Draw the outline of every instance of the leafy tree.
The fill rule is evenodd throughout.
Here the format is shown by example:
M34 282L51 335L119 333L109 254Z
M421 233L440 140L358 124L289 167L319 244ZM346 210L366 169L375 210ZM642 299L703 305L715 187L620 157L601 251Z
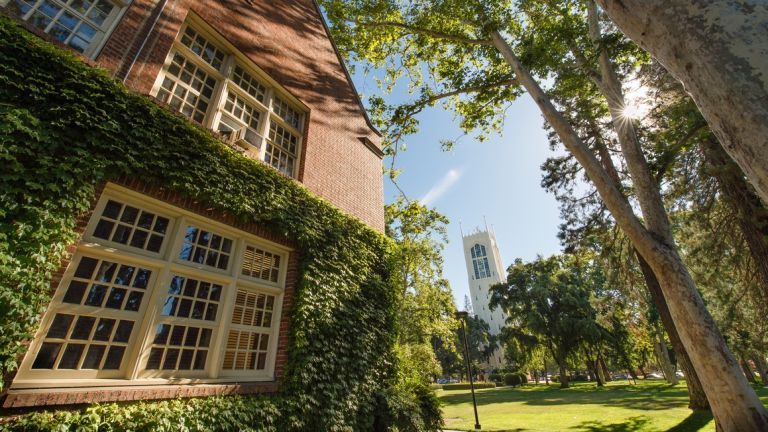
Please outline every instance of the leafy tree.
M566 255L546 258L540 257L528 264L518 258L509 269L506 282L491 287L491 308L502 307L513 319L508 324L507 334L514 332L539 341L548 350L559 366L561 388L569 387L567 370L569 358L575 355L582 344L588 342L595 343L600 337L601 330L595 322L596 313L589 301L590 285L593 268L579 261L578 257ZM518 335L517 340L524 339Z
M400 360L401 378L407 382L419 380L423 383L428 383L432 377L440 374L440 363L433 348L434 340L447 341L454 337L457 322L454 317L455 306L448 281L442 277L443 258L442 253L446 240L445 225L449 222L445 216L414 201L409 202L402 197L386 206L386 234L395 241L397 247L392 255L393 280L397 282L401 299L398 315L398 344L396 352ZM441 345L450 349L455 349L453 344L448 343Z
M469 315L467 319L465 328L467 337L467 341L473 374L483 369L483 364L489 362L491 356L497 348L497 337L491 334L489 325L483 320L475 315ZM460 355L462 359L462 364L466 364L464 352L464 334L460 327L457 332L457 342L460 349Z

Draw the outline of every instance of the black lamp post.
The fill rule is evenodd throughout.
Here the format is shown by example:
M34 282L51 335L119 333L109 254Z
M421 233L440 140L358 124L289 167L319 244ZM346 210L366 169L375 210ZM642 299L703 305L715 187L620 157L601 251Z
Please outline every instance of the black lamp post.
M475 419L475 429L480 431L481 427L479 422L477 408L473 379L471 368L471 362L468 345L468 337L465 324L469 314L465 311L456 312L456 316L460 321L464 338L465 361L470 383Z

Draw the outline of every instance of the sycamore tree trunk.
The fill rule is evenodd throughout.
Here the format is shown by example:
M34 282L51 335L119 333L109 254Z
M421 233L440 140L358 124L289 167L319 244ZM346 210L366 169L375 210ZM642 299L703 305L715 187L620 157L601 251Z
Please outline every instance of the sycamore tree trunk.
M659 317L666 330L673 348L676 354L677 361L684 374L689 396L689 408L695 410L710 410L710 405L698 375L693 367L687 352L681 341L675 324L672 319L660 285L655 275L650 267L640 254L636 252L636 256L652 300L659 314Z
M764 202L768 202L768 4L763 0L596 0L614 23L629 37L665 66L667 70L683 83L724 148L742 169Z
M768 430L768 413L740 371L737 361L727 347L711 316L706 309L693 281L669 236L649 231L636 216L630 204L614 184L595 156L582 141L574 129L554 106L551 100L519 60L509 45L498 31L492 31L491 36L493 44L513 70L519 82L533 98L547 121L558 135L568 151L576 158L596 188L602 200L616 221L658 277L673 320L677 324L681 339L700 377L714 414L724 431ZM646 222L663 222L667 219L663 207L659 210L657 202L647 202L655 194L648 186L657 187L651 178L636 177L640 165L645 165L644 156L636 149L623 147L624 157L628 164Z

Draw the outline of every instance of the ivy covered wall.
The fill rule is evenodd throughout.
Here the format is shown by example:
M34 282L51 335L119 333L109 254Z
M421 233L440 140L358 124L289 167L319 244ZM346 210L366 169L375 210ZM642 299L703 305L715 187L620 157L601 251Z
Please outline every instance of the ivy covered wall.
M368 430L402 424L401 429L435 428L434 398L418 389L405 389L393 382L396 296L388 281L388 257L393 244L384 236L308 192L305 188L261 163L246 158L227 148L206 130L166 110L145 97L134 94L105 74L0 16L0 250L0 367L4 375L14 370L50 298L50 280L65 253L65 248L76 240L74 228L78 216L87 211L97 184L124 175L140 177L144 182L177 191L245 221L253 221L296 240L302 259L291 325L291 339L281 395L268 398L242 397L214 397L200 400L145 402L128 406L102 405L84 411L32 414L0 427L30 430L78 425L101 430L179 430L179 424L191 430L275 429L280 430ZM431 410L432 420L423 416Z

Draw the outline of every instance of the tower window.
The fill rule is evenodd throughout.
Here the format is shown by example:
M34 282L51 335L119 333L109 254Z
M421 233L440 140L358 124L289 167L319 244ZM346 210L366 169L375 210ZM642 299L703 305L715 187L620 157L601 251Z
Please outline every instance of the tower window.
M473 264L473 268L475 276L475 279L480 279L490 277L491 273L489 266L485 245L475 244L470 250L471 255Z

